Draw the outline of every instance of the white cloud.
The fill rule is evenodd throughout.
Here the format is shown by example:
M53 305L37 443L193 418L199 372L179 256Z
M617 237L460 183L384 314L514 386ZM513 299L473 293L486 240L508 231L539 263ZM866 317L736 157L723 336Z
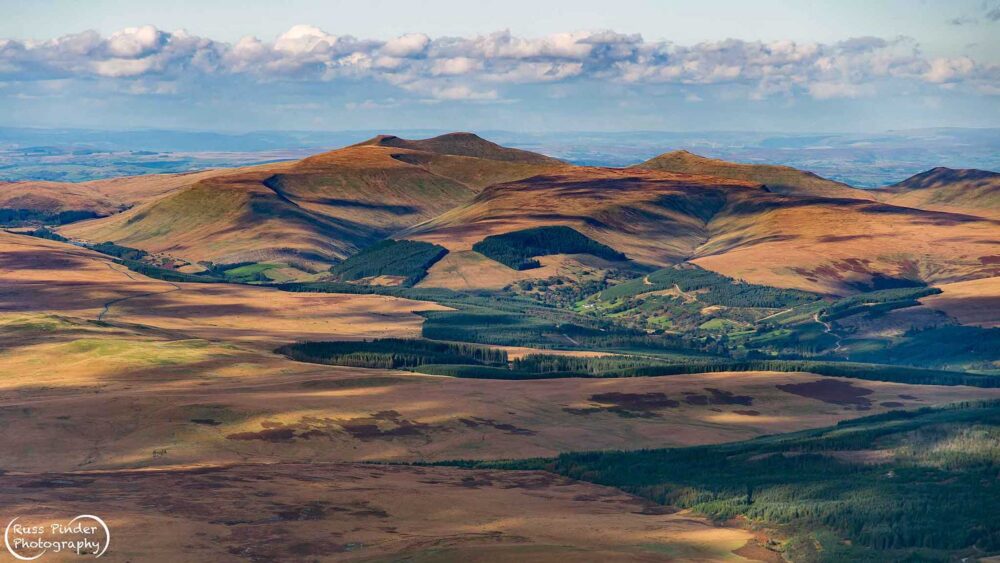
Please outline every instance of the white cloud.
M923 75L927 81L935 83L944 83L953 82L961 78L970 74L975 68L975 63L967 57L961 57L957 58L937 58L931 61L929 70Z
M431 66L431 74L446 76L461 75L480 70L483 65L482 61L466 57L454 57L452 58L444 58L436 60Z
M594 80L628 87L647 84L715 86L717 94L731 95L734 90L749 98L809 96L817 99L846 98L879 95L880 89L906 84L926 89L951 88L992 95L1000 88L1000 68L964 57L926 58L913 40L861 37L830 44L783 40L770 42L730 40L683 45L665 41L645 41L639 36L606 31L560 33L538 38L522 38L505 31L480 36L431 38L418 32L383 41L334 35L312 25L296 25L271 42L248 36L233 44L148 26L125 29L103 38L93 30L46 41L0 40L0 82L93 78L122 82L122 92L142 92L151 87L134 88L127 82L136 80L173 82L179 88L204 78L238 77L255 82L294 81L323 84L344 80L371 80L438 100L502 100L504 88L516 84L569 84L574 80Z
M387 42L381 47L380 52L391 57L398 57L402 58L411 57L421 54L427 47L430 42L430 38L426 35L417 33L402 36Z
M168 36L151 25L146 25L141 27L127 28L112 35L107 39L106 45L108 53L115 57L126 58L136 58L146 56L153 53L164 45ZM67 41L79 41L79 36L71 36Z

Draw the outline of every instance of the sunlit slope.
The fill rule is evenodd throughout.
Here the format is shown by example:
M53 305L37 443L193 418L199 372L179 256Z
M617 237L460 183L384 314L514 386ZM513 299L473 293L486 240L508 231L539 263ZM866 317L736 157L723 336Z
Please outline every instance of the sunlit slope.
M983 170L938 167L913 176L897 184L875 191L880 200L897 205L926 209L959 212L996 218L1000 216L1000 174Z
M207 170L199 172L178 174L158 174L107 179L79 183L42 181L0 182L0 209L24 209L48 213L75 211L88 211L100 216L112 215L142 202L159 197L166 193L192 184L207 178L230 172L229 170Z
M764 192L758 186L740 181L630 169L576 167L557 174L536 176L521 181L497 185L486 189L471 202L400 235L436 243L456 251L467 250L486 236L539 226L564 225L628 255L631 259L652 264L664 265L688 258L710 235L707 226L713 215L724 205L730 191Z
M202 182L126 212L105 219L74 224L63 228L62 232L69 237L97 242L106 240L156 253L164 253L194 261L230 262L276 260L314 262L349 253L356 244L375 237L369 229L359 229L308 211L281 197L263 183L269 175L226 176Z
M342 258L399 230L432 218L472 199L483 185L513 178L519 179L562 164L539 164L440 154L366 143L325 153L294 162L234 170L200 180L112 217L64 227L66 236L97 242L107 240L153 252L161 252L193 261L231 262L274 260L320 265Z
M996 276L999 270L1000 222L966 215L920 210L871 202L766 195L740 201L733 198L714 218L710 226L712 237L699 248L693 260L696 264L732 277L762 284L839 294L874 288L880 284L892 282L938 284Z
M440 244L454 251L466 251L486 236L546 225L566 225L625 254L632 260L658 266L687 260L735 278L762 284L840 294L856 292L888 278L935 284L997 275L997 247L1000 224L985 218L907 208L867 201L774 194L755 184L734 180L632 169L579 168L490 187L469 203L400 235ZM443 262L437 268L456 267L455 261ZM433 268L428 279L435 279Z
M836 198L874 199L872 195L864 190L857 189L842 183L823 178L813 173L786 166L755 164L744 164L703 157L683 150L664 153L634 167L680 173L709 175L724 178L743 180L763 184L772 192L783 194L816 196Z

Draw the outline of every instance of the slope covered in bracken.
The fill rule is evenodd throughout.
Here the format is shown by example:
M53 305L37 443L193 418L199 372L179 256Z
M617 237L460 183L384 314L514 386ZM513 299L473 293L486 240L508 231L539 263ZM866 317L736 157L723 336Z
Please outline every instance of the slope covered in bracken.
M62 212L89 212L97 216L112 215L139 203L158 197L170 191L225 172L225 170L209 170L199 172L175 174L160 174L115 178L76 183L42 181L0 182L0 209L23 210L44 214L54 214Z
M743 181L642 170L587 167L575 167L558 173L536 176L519 181L488 187L471 202L399 235L436 243L455 251L467 250L486 236L539 226L566 225L627 255L632 259L651 264L663 265L686 259L710 236L706 225L726 201L730 191L764 193L761 187Z
M999 224L987 218L907 208L858 199L837 199L776 194L750 182L636 169L579 168L488 188L471 202L400 235L433 242L457 251L467 251L474 243L490 235L546 225L567 225L639 262L660 266L687 260L730 277L763 284L839 294L870 288L886 278L904 278L910 282L943 283L997 275L996 243ZM458 256L443 261L437 268L453 267ZM478 267L470 259L467 268Z
M897 205L926 209L958 212L993 217L1000 217L1000 173L974 169L956 169L937 167L906 179L894 185L873 191L880 200Z
M816 196L833 198L874 199L867 191L854 188L845 184L824 178L812 173L785 166L757 164L744 164L703 157L684 150L680 150L661 154L634 167L680 173L709 175L718 177L748 181L766 185L770 191L783 194Z
M344 257L396 231L432 218L472 198L483 184L532 175L543 169L564 165L537 154L539 164L444 154L386 146L373 141L291 162L231 170L200 178L115 216L63 227L65 236L97 242L107 240L148 251L166 253L192 261L228 262L278 260L323 264Z

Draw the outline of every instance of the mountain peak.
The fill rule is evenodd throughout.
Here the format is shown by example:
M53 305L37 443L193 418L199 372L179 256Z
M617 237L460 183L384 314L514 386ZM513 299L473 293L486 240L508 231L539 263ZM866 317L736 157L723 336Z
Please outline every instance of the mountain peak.
M916 174L890 187L894 189L905 190L924 189L938 187L942 185L963 182L995 181L1000 178L1000 173L977 169L959 169L944 167L936 167L926 171Z
M562 164L559 160L536 153L519 149L505 147L487 140L471 132L453 132L422 140L409 140L394 135L382 134L361 143L355 146L371 145L391 147L446 155L472 157L492 160L530 164Z

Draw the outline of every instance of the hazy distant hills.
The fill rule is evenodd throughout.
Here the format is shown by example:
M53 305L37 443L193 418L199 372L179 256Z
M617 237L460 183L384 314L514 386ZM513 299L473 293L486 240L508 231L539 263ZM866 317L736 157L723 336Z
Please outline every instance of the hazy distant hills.
M650 131L608 132L556 131L542 132L481 131L482 135L501 145L539 153L580 165L625 167L651 159L669 149L684 149L703 156L737 163L786 165L852 186L866 188L891 185L934 165L1000 171L1000 129L937 128L856 134L812 132L800 133L717 131L666 132ZM234 167L301 158L335 147L352 145L374 137L381 131L264 131L241 133L147 130L124 131L0 128L0 180L82 181L129 175L184 172L213 167ZM397 131L402 138L423 139L446 132L431 130Z

